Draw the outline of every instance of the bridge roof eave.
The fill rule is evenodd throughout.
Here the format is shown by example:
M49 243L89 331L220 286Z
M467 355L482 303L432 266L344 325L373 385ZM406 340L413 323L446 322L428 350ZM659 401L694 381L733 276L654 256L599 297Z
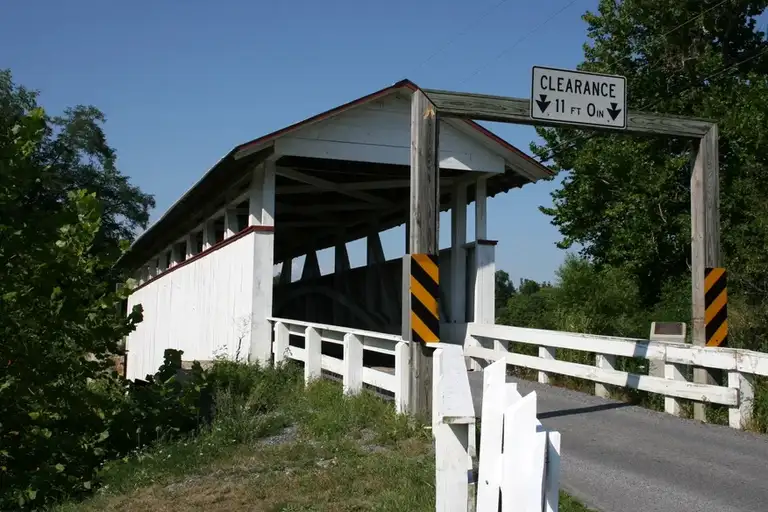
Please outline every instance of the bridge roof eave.
M234 148L222 158L191 187L156 221L135 239L129 250L121 259L121 263L129 268L138 266L167 248L171 244L219 210L248 187L253 167L274 155L274 144L280 137L358 106L404 89L411 91L417 90L418 86L407 80L403 80L391 86ZM367 215L341 216L346 222L312 229L312 236L298 247L286 239L296 236L287 229L295 220L282 214L280 203L289 208L302 207L301 203L282 196L279 189L287 183L278 177L277 191L275 260L279 261L331 246L340 241L352 241L366 235L374 224L381 231L403 224L408 220L408 204L402 205ZM474 121L461 119L446 119L455 127L501 155L505 162L505 172L489 175L487 193L489 197L552 176L552 171ZM358 176L346 176L350 181L380 172L381 164L354 162ZM322 159L310 159L298 164L312 163L305 172L311 175L316 174L314 167L343 166L349 164L336 160L331 163ZM390 173L407 179L411 170L406 166L390 166ZM299 167L295 158L282 156L277 163L282 166ZM394 198L398 195L391 190L369 190L372 195ZM441 212L449 209L450 201L447 191L441 198ZM441 174L456 178L460 171L441 169ZM468 198L475 198L471 189ZM317 193L310 200L318 201Z

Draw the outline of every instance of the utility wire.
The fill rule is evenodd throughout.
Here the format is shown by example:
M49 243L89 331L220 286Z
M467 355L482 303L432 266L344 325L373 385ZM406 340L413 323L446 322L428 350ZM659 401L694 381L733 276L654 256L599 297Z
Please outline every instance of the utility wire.
M462 37L469 33L473 24L483 20L497 9L508 2L510 0L501 0L488 9L478 18L473 23L468 23L466 29L456 34L446 42L438 48L418 65L412 68L412 72L419 70L436 56L444 51L448 47Z
M701 85L701 83L712 79L743 64L768 53L768 47L767 47L753 55L702 78L698 82L684 89L680 93L681 95ZM556 150L566 145L577 141L582 138L585 142L599 134L593 131L592 133L579 135L561 142L552 148L546 158L539 159L538 162L542 164L552 158L555 154ZM652 109L663 101L663 98L644 107Z
M650 40L640 47L644 50L657 39L662 39L686 25L700 18L720 6L731 0L721 0L721 1L704 11L658 36L655 36ZM736 67L762 55L768 51L768 47L754 55L724 68L714 73L703 78L696 84L691 85L680 92L681 95L699 86L701 82L705 82L722 74ZM589 140L598 134L594 132L589 134L581 134L561 142L552 148L546 158L540 158L539 163L545 162L551 159L559 148L576 141L580 139ZM641 107L644 109L652 109L660 104L665 99L660 99L655 102Z
M556 11L551 14L543 21L538 25L518 39L511 45L498 54L497 54L495 58L487 62L479 67L469 75L462 80L459 85L463 84L497 61L516 47L526 39L538 31L560 14L576 3L577 0L571 0Z

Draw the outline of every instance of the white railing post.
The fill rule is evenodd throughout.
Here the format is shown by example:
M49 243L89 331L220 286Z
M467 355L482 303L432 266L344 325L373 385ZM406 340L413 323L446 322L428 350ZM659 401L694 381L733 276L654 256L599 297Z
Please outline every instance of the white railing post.
M279 364L285 360L290 356L290 350L289 346L290 334L288 327L282 322L276 322L274 326L274 343L273 347L274 355L274 364Z
M748 426L751 420L754 397L753 376L735 370L728 372L728 386L737 389L738 393L738 405L734 407L729 408L729 426L738 429L742 429Z
M345 394L356 394L363 390L363 344L359 337L351 333L344 334L343 349L343 365L344 369L343 380L343 390Z
M543 359L548 359L552 360L556 359L556 353L555 348L543 346L540 346L538 350L538 356ZM550 380L548 373L539 370L538 375L538 383L548 384Z
M305 331L305 352L304 371L305 383L308 384L313 380L321 377L322 373L322 341L318 332L314 327L307 327Z
M395 400L396 412L399 414L405 414L409 409L409 396L410 376L409 372L410 364L410 352L408 343L404 341L396 343L395 350Z
M560 432L554 431L547 431L546 471L545 472L546 478L545 487L544 512L558 512L559 504L560 476L560 456L561 436Z
M467 476L472 467L468 444L470 429L475 423L475 416L470 387L461 347L453 344L436 350L433 356L433 399L432 430L435 441L435 472L436 512L469 512L473 498L472 494L473 482L469 481Z
M686 382L683 365L672 363L666 361L666 356L665 354L664 369L664 378L669 380ZM680 416L682 411L680 402L677 398L670 396L664 396L664 409L666 413L676 416Z
M504 442L501 469L503 477L501 485L502 505L501 512L533 511L542 510L542 499L544 495L545 464L547 441L547 431L538 428L536 415L537 405L536 392L533 391L506 409L503 416Z
M616 355L596 354L596 367L607 370L616 370ZM610 393L607 387L603 384L599 383L595 383L594 390L594 394L599 397L606 398L610 398Z
M478 467L477 502L477 511L497 510L499 500L502 475L499 470L501 466L503 427L503 417L505 409L520 399L516 383L506 383L506 364L505 360L499 360L486 367L483 372L483 397L481 416L481 436Z

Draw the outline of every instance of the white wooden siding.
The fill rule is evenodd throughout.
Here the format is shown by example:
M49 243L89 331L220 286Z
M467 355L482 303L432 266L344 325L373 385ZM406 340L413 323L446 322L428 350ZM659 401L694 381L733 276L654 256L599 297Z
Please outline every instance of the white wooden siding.
M301 129L276 141L275 148L277 154L405 165L410 164L410 99L400 94L392 94ZM440 125L440 164L443 168L469 171L504 172L504 158L450 124L458 121L447 120Z
M127 375L128 379L143 378L155 372L162 363L164 350L170 348L184 350L183 360L211 360L218 355L235 356L240 342L240 359L248 358L252 305L254 242L259 233L249 233L235 241L176 269L135 291L128 299L129 311L136 304L142 304L144 319L127 339Z

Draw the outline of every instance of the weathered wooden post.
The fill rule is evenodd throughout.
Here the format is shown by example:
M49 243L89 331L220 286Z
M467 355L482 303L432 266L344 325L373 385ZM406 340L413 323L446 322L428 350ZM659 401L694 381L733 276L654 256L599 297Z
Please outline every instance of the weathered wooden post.
M719 199L719 164L718 131L717 125L713 124L700 140L691 178L691 260L692 282L692 340L694 345L704 346L708 344L706 329L705 272L707 268L719 267L721 263L720 244ZM694 368L694 383L717 384L717 373L705 368ZM705 404L697 401L694 405L694 419L706 422L706 413Z
M409 234L407 255L403 260L403 299L402 303L403 321L403 338L410 341L409 414L429 420L431 414L432 368L431 361L432 351L425 343L439 341L438 297L426 282L417 284L417 298L413 299L411 290L412 272L411 265L415 264L411 257L420 257L429 267L429 256L436 263L438 252L439 194L438 124L435 107L422 91L418 90L413 93L411 108L411 135L410 216L407 229ZM426 269L425 281L434 280L434 273ZM414 313L414 307L422 308L423 318ZM423 296L422 304L411 304ZM433 284L439 287L439 280Z

